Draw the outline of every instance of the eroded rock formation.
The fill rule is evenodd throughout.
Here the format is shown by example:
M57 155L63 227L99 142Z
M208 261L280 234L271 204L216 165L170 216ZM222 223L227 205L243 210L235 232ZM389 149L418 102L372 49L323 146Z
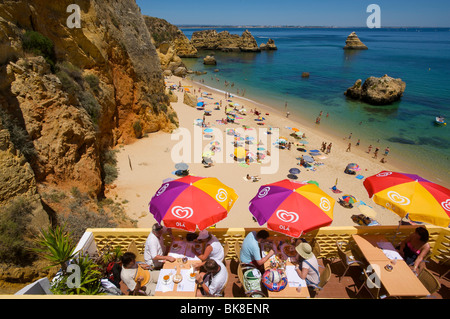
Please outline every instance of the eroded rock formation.
M376 105L384 105L391 104L401 99L407 84L400 79L395 79L385 74L382 78L370 77L363 83L361 79L357 80L353 86L346 90L345 95L350 98L360 100L369 104Z
M215 50L239 52L258 52L262 50L258 46L256 41L252 34L247 30L244 31L241 36L235 34L231 34L227 31L223 31L218 33L216 30L203 30L194 32L191 39L191 44L198 50Z
M362 42L356 34L355 32L352 32L347 38L345 47L343 48L346 50L366 50L369 48L364 44Z

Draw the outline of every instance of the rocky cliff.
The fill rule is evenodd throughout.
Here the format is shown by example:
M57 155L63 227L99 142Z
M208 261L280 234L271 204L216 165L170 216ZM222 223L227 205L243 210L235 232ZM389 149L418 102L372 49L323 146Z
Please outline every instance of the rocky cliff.
M243 32L241 36L235 34L231 34L227 31L223 31L218 33L216 30L205 30L194 32L191 38L191 44L198 50L214 50L244 52L258 52L262 50L258 46L256 41L252 34L247 30Z
M382 78L370 77L363 83L361 79L357 80L354 85L346 90L345 95L350 98L360 100L373 105L388 105L401 99L407 84L400 79L395 79L385 74Z
M105 153L117 144L132 142L137 136L135 123L139 123L139 134L161 130L172 131L177 125L177 118L166 95L160 60L141 12L134 0L80 0L75 2L81 10L81 28L70 28L66 21L73 12L67 12L67 8L74 2L70 0L53 1L39 0L3 0L0 5L0 207L19 197L25 197L32 201L39 214L35 214L33 224L41 226L54 220L52 203L44 199L42 189L53 189L68 193L72 190L88 195L94 205L104 192L106 170L104 164Z
M359 38L355 32L353 32L347 37L346 42L346 44L344 48L346 50L367 50L368 48Z
M169 75L174 74L178 76L183 76L187 74L187 69L181 59L182 58L197 58L197 49L191 45L190 41L182 32L179 28L171 24L165 20L153 17L145 16L144 17L145 22L157 51L161 64L163 70L165 75Z

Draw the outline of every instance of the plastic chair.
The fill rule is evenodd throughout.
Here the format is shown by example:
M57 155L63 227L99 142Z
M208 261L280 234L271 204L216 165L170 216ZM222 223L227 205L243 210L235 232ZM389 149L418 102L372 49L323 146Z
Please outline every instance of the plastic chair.
M437 279L428 269L425 268L419 273L418 278L427 289L431 295L441 289L441 285Z
M236 240L235 244L234 248L235 246L235 251L237 258L237 260L240 264L240 257L241 245L238 240Z
M353 266L364 267L364 263L362 261L358 260L354 257L353 252L350 250L346 250L341 246L346 243L341 241L336 241L338 255L341 261L345 268L345 270L341 277L340 275L339 282L340 282L342 277L344 277L347 272L349 268Z
M253 271L254 270L259 270L252 264L243 264L239 263L237 271L238 275L239 282L241 283L246 297L267 297L264 293L261 288L261 277L258 279L254 279L250 281L247 276L249 270Z

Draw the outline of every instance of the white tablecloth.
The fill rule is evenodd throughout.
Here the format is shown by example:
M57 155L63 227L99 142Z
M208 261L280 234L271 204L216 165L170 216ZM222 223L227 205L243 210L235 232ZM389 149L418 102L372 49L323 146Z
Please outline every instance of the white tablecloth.
M297 287L301 286L302 287L307 287L306 282L305 280L300 278L297 273L294 266L288 265L290 266L286 266L286 270L285 271L288 281L289 287Z
M172 278L175 273L175 270L173 269L161 269L160 272L156 288L156 291L160 291L164 292L173 291L174 285ZM164 283L163 278L165 275L169 275L171 278L170 277L168 284Z

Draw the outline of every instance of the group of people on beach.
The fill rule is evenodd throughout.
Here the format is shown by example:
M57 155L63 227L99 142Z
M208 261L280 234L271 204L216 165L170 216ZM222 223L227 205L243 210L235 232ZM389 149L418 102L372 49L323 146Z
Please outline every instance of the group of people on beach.
M327 146L327 143L326 142L322 142L321 151L325 153L325 154L329 154L331 151L332 145L331 141Z

